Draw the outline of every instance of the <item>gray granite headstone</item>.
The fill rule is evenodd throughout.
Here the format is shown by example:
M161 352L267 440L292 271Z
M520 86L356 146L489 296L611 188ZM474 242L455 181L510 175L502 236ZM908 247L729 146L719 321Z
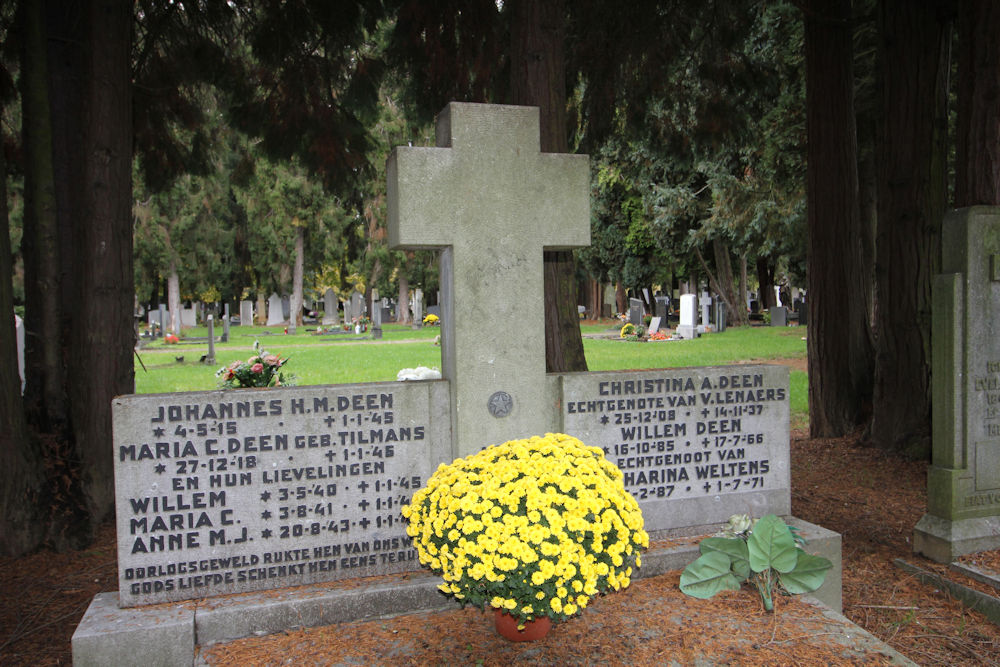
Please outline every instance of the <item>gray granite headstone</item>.
M228 342L230 333L231 319L229 305L227 302L224 306L223 331L221 338L221 342Z
M328 288L324 294L324 315L321 323L325 326L331 325L335 326L339 324L338 309L338 300L336 294L332 288Z
M373 288L372 291L372 303L371 322L373 339L382 339L382 310L379 301L378 291Z
M286 320L283 316L282 307L282 301L280 296L276 293L272 293L267 302L267 315L266 326L275 326L283 324Z
M703 291L699 300L699 304L701 311L701 326L703 330L708 328L711 324L710 319L711 308L713 301L713 299L707 291Z
M251 326L254 324L253 319L253 302L249 300L244 300L240 302L240 326Z
M783 306L774 306L769 309L770 315L770 325L773 327L782 327L787 326L787 309Z
M653 371L569 373L562 377L562 429L589 444L603 447L606 457L622 470L626 487L640 503L648 531L724 522L734 513L748 513L757 518L769 513L790 514L790 497L788 367L773 365L762 365Z
M669 298L664 296L657 296L655 299L655 315L661 318L661 321L665 321L668 319L669 307Z
M118 397L112 401L120 600L124 607L387 573L419 568L398 511L441 461L452 459L447 383L427 382L300 387L266 391L236 390Z
M653 334L658 332L661 323L661 319L659 316L651 317L650 326L649 324L648 334Z
M630 298L629 303L630 304L629 311L629 322L636 326L641 326L643 319L643 303L640 299Z
M914 550L940 562L951 562L963 554L1000 548L1000 207L975 207L953 211L946 215L942 232L942 268L932 287L932 459L928 474L927 513L919 520L914 533Z
M165 305L160 304L158 310L159 314L160 332L160 336L165 336L167 331L167 324L170 320L169 314Z
M439 114L436 129L437 147L395 147L387 165L388 240L391 248L441 248L442 359L443 376L450 381L455 443L463 456L490 444L551 431L556 403L546 377L543 284L543 250L587 246L590 238L589 159L582 155L540 153L539 108L451 103ZM518 322L517 335L496 336L497 322ZM455 319L457 307L463 309L461 326Z
M291 305L290 298L287 294L281 297L281 311L283 320L288 321L293 321L297 319L297 313L295 318L291 312Z

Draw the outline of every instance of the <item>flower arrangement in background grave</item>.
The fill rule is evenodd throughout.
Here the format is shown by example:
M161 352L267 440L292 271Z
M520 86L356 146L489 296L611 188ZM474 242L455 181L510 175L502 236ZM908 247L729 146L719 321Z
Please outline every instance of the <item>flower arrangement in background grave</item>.
M661 331L657 331L649 335L648 340L653 341L663 341L669 339L665 332Z
M174 333L169 333L164 336L164 342L167 344L179 344L179 339Z
M428 313L423 319L423 324L426 326L436 326L440 325L440 318L436 315L432 313Z
M421 563L445 579L439 589L466 604L503 610L522 625L545 616L558 622L578 614L597 595L629 586L634 567L640 567L640 550L649 546L639 505L624 487L622 471L605 459L603 451L564 434L549 434L490 446L480 452L441 466L402 510Z
M706 599L723 590L739 590L745 581L754 586L760 595L766 611L773 611L773 596L777 585L789 594L800 594L814 591L821 586L832 563L826 558L806 553L800 546L806 541L776 515L767 515L755 521L747 515L732 515L722 536L708 537L699 544L701 555L681 573L679 590L693 597Z
M644 340L645 330L642 326L637 326L631 323L627 323L620 329L620 337L631 342L639 342Z
M222 367L216 372L216 376L220 378L220 386L233 389L240 388L282 386L290 386L294 384L294 376L287 376L280 370L288 362L288 358L283 359L278 355L270 354L261 348L259 341L255 341L254 346L255 354L245 361L238 360L227 366Z

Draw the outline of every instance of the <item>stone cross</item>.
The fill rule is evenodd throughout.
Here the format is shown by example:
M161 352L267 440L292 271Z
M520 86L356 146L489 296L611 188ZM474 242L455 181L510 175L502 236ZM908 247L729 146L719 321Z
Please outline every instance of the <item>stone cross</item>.
M441 248L442 375L450 382L453 436L457 455L464 456L489 445L553 430L558 423L558 397L546 376L543 280L543 251L590 245L589 166L588 156L540 153L538 108L451 103L437 116L436 147L396 147L387 163L389 243L392 248Z

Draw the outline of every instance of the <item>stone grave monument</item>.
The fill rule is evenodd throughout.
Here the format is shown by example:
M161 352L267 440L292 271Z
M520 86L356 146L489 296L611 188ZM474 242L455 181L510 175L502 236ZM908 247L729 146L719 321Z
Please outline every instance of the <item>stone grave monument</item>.
M249 300L242 300L240 303L240 326L251 326L254 324L253 317L254 308L253 307L253 302Z
M324 294L324 315L321 323L325 326L334 326L339 325L338 301L336 294L332 288L328 288Z
M713 300L708 291L703 291L699 300L699 304L701 311L701 322L698 328L698 333L705 333L709 328L711 324L710 318L711 308Z
M412 300L413 328L421 328L423 324L423 293L420 288L416 288L412 294Z
M790 508L788 369L764 364L664 370L545 374L542 251L589 243L589 170L586 156L540 153L538 109L452 103L438 118L436 148L397 147L387 164L389 235L392 248L440 248L443 380L121 396L113 401L113 447L117 509L119 591L97 595L73 637L74 664L191 664L198 644L420 609L451 608L455 604L437 592L438 579L421 572L399 511L440 463L510 439L560 431L602 448L642 507L647 529L656 535L705 534L734 513L788 515ZM840 608L840 538L822 528L790 518L814 550L835 563L817 597L836 610ZM690 545L644 553L640 577L681 568L697 556L697 547ZM489 326L499 318L522 323L517 340L497 339ZM406 579L363 581L359 578L409 571ZM694 318L694 295L689 295L689 320Z
M637 327L642 325L643 319L643 304L642 300L634 298L630 298L629 303L630 304L629 311L629 322Z
M770 317L770 326L775 327L783 327L787 326L787 309L783 306L773 306L769 309Z
M913 550L942 563L951 562L963 554L1000 548L1000 207L973 207L950 212L945 218L942 239L942 268L933 285L932 362L932 459L928 474L927 512L916 525Z
M266 326L277 326L282 324L286 321L283 315L281 297L275 293L272 293L267 302L267 315Z
M696 321L696 296L693 294L683 294L680 298L680 316L679 325L677 329L677 335L683 339L692 339L698 337L698 333Z

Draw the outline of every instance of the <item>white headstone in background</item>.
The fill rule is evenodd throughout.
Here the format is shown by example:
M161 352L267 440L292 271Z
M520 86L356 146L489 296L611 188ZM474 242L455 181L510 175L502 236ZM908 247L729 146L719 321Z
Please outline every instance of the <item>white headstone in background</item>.
M282 299L277 293L273 293L268 299L267 312L267 317L266 326L274 326L283 324L285 321L282 310Z
M693 294L682 294L680 297L680 322L677 331L678 336L685 339L692 339L697 337L696 308L696 301L697 297Z
M412 303L413 326L417 328L421 327L423 322L423 294L422 289L418 288L413 290Z
M253 302L248 300L244 300L240 302L240 326L253 326Z
M543 283L543 250L587 246L590 240L589 163L588 156L540 153L539 108L451 103L439 114L436 128L437 148L396 147L387 163L389 244L391 248L441 248L442 375L450 381L454 442L459 456L469 455L490 444L550 432L557 420L557 398L551 394L546 376ZM517 336L496 336L497 322L518 322ZM455 323L456 306L462 307L462 324Z
M21 381L21 393L24 393L25 384L24 361L24 356L25 336L23 320L15 312L14 316L15 320L16 345L18 365L19 374Z
M197 314L196 307L192 306L191 308L181 308L181 325L184 327L195 327L197 324Z

